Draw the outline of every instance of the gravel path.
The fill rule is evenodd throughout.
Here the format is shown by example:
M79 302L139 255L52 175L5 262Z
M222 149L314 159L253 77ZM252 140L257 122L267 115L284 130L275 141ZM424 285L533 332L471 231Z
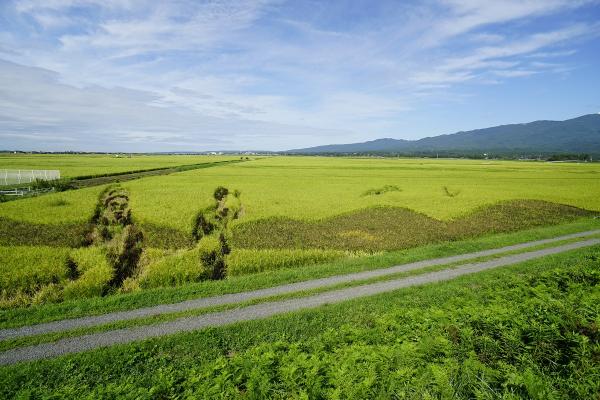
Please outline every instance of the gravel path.
M53 343L48 343L9 350L0 354L0 365L6 365L24 361L30 361L79 352L156 337L195 330L268 317L297 310L316 307L391 291L402 288L453 279L457 277L499 267L510 265L545 256L600 244L600 239L589 239L578 242L561 245L555 247L506 256L488 261L466 264L456 268L427 273L411 277L380 282L330 291L309 296L279 301L268 302L226 311L211 313L199 316L181 318L160 324L108 331L77 337L63 339Z
M565 240L600 234L600 230L592 230L546 239L528 242L509 246L447 257L425 260L392 267L305 281L252 291L201 298L170 304L165 304L125 311L115 312L94 316L55 321L41 324L0 330L0 340L59 332L80 328L96 326L121 321L204 308L222 305L229 305L256 299L325 287L343 283L370 279L428 267L447 264L524 249Z

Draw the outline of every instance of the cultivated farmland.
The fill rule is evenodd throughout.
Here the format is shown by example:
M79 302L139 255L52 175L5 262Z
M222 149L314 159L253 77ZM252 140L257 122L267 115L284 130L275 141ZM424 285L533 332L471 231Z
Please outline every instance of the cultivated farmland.
M596 164L566 164L470 160L384 159L353 159L302 157L264 157L239 163L57 193L0 204L2 275L2 307L9 308L141 291L146 289L171 286L344 259L361 258L372 254L531 228L592 219L600 209L600 167ZM86 165L91 160L107 160L86 156L41 156L40 163L58 169L65 160L69 171L79 171L71 163ZM162 165L190 162L190 156L161 158L153 155ZM148 161L142 157L128 168L137 168ZM44 262L28 262L32 256Z
M49 155L45 154L0 154L0 169L30 170L35 169L41 170L45 169L52 170L57 169L61 171L61 177L73 177L92 176L143 170L193 164L203 162L211 162L235 159L240 157L222 156L215 156L177 155L178 156L157 155L99 154L80 155L60 154Z
M210 162L207 167L58 192L0 203L0 363L28 360L27 350L40 357L87 347L91 352L22 365L0 367L1 395L79 397L92 392L94 397L227 397L322 398L410 398L419 393L473 397L506 393L526 397L547 397L559 393L584 399L599 390L597 382L572 380L572 376L594 376L599 370L591 360L597 356L597 284L600 201L600 164L551 163L468 160L287 157L180 158L169 155L161 165ZM276 304L301 304L308 298L335 300L336 289L350 298L368 286L396 284L406 289L244 324L185 333L185 324L236 314L241 321L259 310L272 310ZM550 253L560 245L576 249L586 237L585 248L432 286L410 288L411 279L463 272L470 265L512 265L511 257ZM69 156L74 178L85 173L90 156ZM130 336L149 337L173 326L177 335L133 344ZM63 156L42 156L47 168L62 169ZM105 348L95 338L124 339L121 346ZM93 378L82 371L96 370Z

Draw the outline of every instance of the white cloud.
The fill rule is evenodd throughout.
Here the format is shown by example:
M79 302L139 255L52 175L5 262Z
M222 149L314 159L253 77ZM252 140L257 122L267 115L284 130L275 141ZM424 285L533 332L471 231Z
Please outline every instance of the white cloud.
M576 9L590 1L544 0L509 0L500 2L444 0L419 3L415 5L391 3L376 21L324 23L339 18L339 4L313 3L249 0L151 2L139 0L23 0L14 2L15 23L20 22L22 30L0 30L0 56L9 62L0 63L0 131L22 136L34 132L41 137L105 137L121 145L183 146L192 142L198 146L255 147L253 139L270 148L302 147L307 137L325 144L337 137L348 139L394 135L402 114L415 109L429 99L449 99L461 97L451 91L466 83L495 84L536 74L563 73L571 68L567 60L575 53L574 42L599 34L598 23L559 21L544 29L522 29L530 20ZM493 29L500 24L518 23L519 29ZM80 145L100 145L102 141L86 143ZM552 63L540 62L552 57Z
M560 45L568 41L588 35L598 35L599 25L578 24L570 27L548 32L537 33L515 39L496 46L487 46L476 48L468 54L457 57L446 58L442 63L427 70L417 72L412 76L412 80L418 83L433 84L461 82L478 78L491 69L492 74L504 77L521 77L539 72L534 70L512 69L523 61L514 61L514 57L525 56L550 46ZM540 64L530 63L530 67L541 67ZM498 67L504 67L504 70L497 70Z
M506 70L492 71L492 74L502 77L512 78L517 77L523 77L533 75L539 73L539 71L520 69L517 69L513 70Z
M247 27L258 18L266 2L260 1L244 1L222 0L213 2L200 2L190 1L183 4L167 2L157 2L154 6L140 13L128 14L128 18L110 19L103 21L92 32L64 35L60 39L66 51L86 50L90 48L109 49L121 57L159 51L170 51L202 48L215 43L234 32Z
M138 92L123 88L106 89L98 87L78 88L57 82L53 73L42 69L26 67L0 61L0 137L23 139L17 142L28 148L43 148L49 150L58 150L67 145L69 149L84 150L110 150L112 146L125 151L148 151L158 148L166 150L205 150L216 145L225 148L251 147L252 143L241 140L240 132L259 134L270 139L270 148L283 145L280 136L294 143L294 137L321 135L339 135L343 132L253 120L230 118L225 119L207 116L176 107L158 107L149 105L155 97L153 93ZM20 91L13 91L14 84L19 86Z
M437 21L432 27L431 31L422 38L423 45L437 45L442 41L487 25L551 14L556 12L579 7L593 1L591 0L510 0L497 1L475 0L445 0L441 2L445 7L449 17Z

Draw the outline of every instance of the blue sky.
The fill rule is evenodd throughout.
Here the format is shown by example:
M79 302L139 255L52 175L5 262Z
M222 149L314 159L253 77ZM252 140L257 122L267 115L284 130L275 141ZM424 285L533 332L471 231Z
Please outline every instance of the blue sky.
M246 149L282 150L323 144L356 142L384 137L411 139L497 125L544 119L560 120L600 111L600 1L577 0L519 0L497 1L470 0L390 1L255 1L23 0L3 0L0 5L0 149L115 151L188 151Z

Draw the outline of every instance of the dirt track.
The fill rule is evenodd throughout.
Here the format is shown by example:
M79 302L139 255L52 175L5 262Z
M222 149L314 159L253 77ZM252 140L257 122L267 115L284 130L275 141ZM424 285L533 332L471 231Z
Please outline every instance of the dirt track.
M78 337L63 339L55 342L13 349L0 354L0 365L4 365L47 358L142 340L156 337L245 321L269 317L275 315L373 295L387 292L407 287L449 280L461 276L491 269L515 264L545 256L600 244L600 239L590 239L539 250L505 256L487 261L462 265L458 267L414 276L324 292L310 296L278 301L273 301L226 311L211 313L199 316L181 318L160 324L108 331Z
M447 257L426 260L385 268L306 281L251 291L196 299L170 304L165 304L126 311L115 312L94 316L55 321L41 324L11 329L0 330L0 340L58 332L134 319L223 305L234 304L256 299L314 289L345 283L370 279L419 269L434 266L447 264L524 249L569 239L581 238L595 234L600 234L600 230L595 230L565 235L553 238L534 241L503 247Z

